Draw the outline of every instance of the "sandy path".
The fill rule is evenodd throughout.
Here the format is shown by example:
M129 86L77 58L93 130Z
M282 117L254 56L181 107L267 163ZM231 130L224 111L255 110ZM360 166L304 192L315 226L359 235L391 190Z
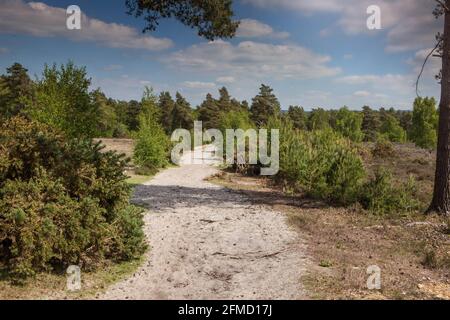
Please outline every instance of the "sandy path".
M107 289L100 299L298 299L304 297L300 282L300 278L306 267L307 262L304 247L297 234L287 226L284 216L263 206L254 205L243 195L206 182L204 179L216 173L217 169L209 165L185 165L163 171L147 184L137 187L133 199L135 203L145 203L150 209L145 218L145 230L150 246L145 263L132 277Z

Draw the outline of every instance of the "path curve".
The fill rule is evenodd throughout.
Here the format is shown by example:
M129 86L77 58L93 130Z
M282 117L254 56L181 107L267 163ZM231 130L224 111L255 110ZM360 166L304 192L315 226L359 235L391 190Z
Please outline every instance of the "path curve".
M178 167L168 169L158 174L150 181L136 188L133 197L133 202L147 205L150 210L145 216L145 231L150 248L145 257L145 262L133 276L110 287L98 299L300 299L306 296L302 289L300 279L306 268L307 260L304 245L298 234L287 225L285 216L262 205L254 205L246 196L212 184L203 180L219 171L215 167L205 164L197 165L185 164Z

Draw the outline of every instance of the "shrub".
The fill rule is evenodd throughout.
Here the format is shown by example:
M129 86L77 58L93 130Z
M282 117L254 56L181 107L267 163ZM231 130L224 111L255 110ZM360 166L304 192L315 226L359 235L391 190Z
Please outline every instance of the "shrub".
M364 208L375 214L381 215L388 214L402 214L412 212L420 208L420 204L416 199L415 195L416 187L415 182L411 177L408 181L397 186L393 183L391 173L386 170L379 170L375 173L375 177L367 182L361 190L360 202Z
M130 189L125 181L126 177L123 172L127 161L113 152L102 153L100 144L87 140L68 140L59 132L45 125L30 121L24 118L15 117L3 124L0 131L0 239L1 253L0 258L14 277L24 278L42 270L53 270L72 264L78 264L87 269L93 268L107 259L117 261L139 256L145 249L141 214L128 203Z
M288 120L272 120L269 124L272 128L276 127L280 128L280 170L279 177L286 181L295 189L301 189L311 196L341 205L353 204L358 198L359 187L362 183L365 173L361 159L349 141L331 130L318 130L311 132L296 131L292 129L292 123Z
M387 139L383 136L379 135L377 140L373 147L372 151L372 155L375 157L380 158L384 158L392 156L394 153L394 147L392 143Z
M151 116L140 115L140 128L136 135L136 142L134 152L134 160L136 165L142 168L148 173L154 173L158 169L167 166L170 142L163 129Z

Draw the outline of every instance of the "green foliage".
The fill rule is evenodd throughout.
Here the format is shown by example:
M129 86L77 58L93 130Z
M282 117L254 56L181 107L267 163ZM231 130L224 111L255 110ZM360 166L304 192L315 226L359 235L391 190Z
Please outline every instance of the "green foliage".
M153 31L158 27L160 18L175 18L187 26L197 29L199 35L209 40L213 40L217 38L229 38L234 36L239 25L238 21L232 21L233 13L231 6L232 0L210 0L194 1L190 0L168 1L163 2L155 0L137 1L139 0L126 0L126 5L128 9L128 13L138 17L144 15L147 25L144 31Z
M373 110L369 107L368 106L364 106L362 111L363 115L362 128L361 128L364 135L364 140L367 141L376 141L381 126L381 122L379 113Z
M307 117L305 112L303 108L298 106L290 106L288 110L288 116L292 122L295 129L304 130L308 129L307 128Z
M266 85L262 84L260 88L259 94L253 98L251 107L250 111L251 113L251 117L255 124L259 127L265 126L267 124L270 117L277 116L279 115L281 111L280 104L277 98L273 93L273 89Z
M172 114L172 129L174 130L179 128L183 128L189 130L193 128L193 123L194 119L190 105L187 101L181 94L177 92L176 96L176 100Z
M46 65L41 79L36 82L35 98L27 101L27 113L34 119L63 131L68 137L94 137L96 132L96 126L99 113L98 112L97 105L91 102L91 98L88 90L91 82L87 77L85 68L78 68L71 62L57 68L56 64L51 67Z
M402 143L406 141L406 134L405 130L401 127L399 122L397 118L393 115L384 111L381 115L382 122L380 130L380 133L389 140L393 142L397 142Z
M416 186L415 182L411 177L408 182L404 183L399 186L395 186L390 172L386 170L380 170L375 173L375 177L366 183L361 190L360 201L364 208L377 215L392 214L398 214L409 213L414 211L420 209L420 203L416 199L415 194Z
M7 74L0 77L0 118L8 118L20 114L23 110L25 106L23 100L32 98L33 85L27 73L29 71L18 63L14 63L11 67L7 68Z
M394 153L394 147L392 143L385 137L380 135L377 140L372 149L372 155L375 157L380 158L384 158L392 156Z
M347 107L343 107L337 112L336 117L336 131L340 133L345 137L355 142L359 142L362 141L363 135L361 129L363 117L360 113L350 111Z
M173 129L173 112L175 105L175 103L172 98L169 92L161 92L160 96L159 97L159 103L158 103L160 111L161 117L161 124L168 135L172 133Z
M211 94L208 94L198 110L198 120L203 121L203 127L206 129L218 128L220 123L221 114L222 114L218 104L212 96Z
M144 107L139 119L139 130L136 135L136 142L134 152L134 160L137 165L142 168L141 171L147 174L152 174L159 168L165 167L168 163L167 159L169 151L169 140L158 120L160 110L157 105L157 98L153 95L151 91L147 90L142 101Z
M293 188L305 191L308 195L334 203L345 205L353 203L357 200L359 189L365 175L362 161L355 149L351 146L350 142L331 130L318 130L311 132L297 131L293 130L292 122L288 120L270 120L269 128L280 128L280 168L279 177L288 182Z
M0 260L5 264L12 275L18 279L26 277L43 270L55 270L71 264L79 264L85 269L93 268L106 259L118 261L139 256L145 249L141 213L129 205L128 201L130 189L125 180L124 170L126 162L122 157L113 152L101 152L102 147L87 140L67 140L64 135L46 125L30 121L20 117L16 117L4 122L0 131Z
M437 145L437 137L438 115L436 108L436 102L434 98L416 98L414 104L412 119L412 127L410 135L411 140L418 146L424 148L431 149L435 149Z
M330 115L328 112L321 108L316 108L318 109L313 109L309 115L308 120L308 129L312 131L317 130L325 130L330 128Z

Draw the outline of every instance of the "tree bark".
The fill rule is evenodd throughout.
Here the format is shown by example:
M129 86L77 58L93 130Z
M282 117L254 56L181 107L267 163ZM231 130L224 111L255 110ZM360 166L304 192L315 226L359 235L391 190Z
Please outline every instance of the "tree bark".
M445 17L443 41L442 63L441 96L439 110L438 147L437 145L435 180L433 199L428 212L436 212L440 214L449 215L450 211L450 124L450 12L445 12ZM447 7L450 5L450 0L445 0Z

